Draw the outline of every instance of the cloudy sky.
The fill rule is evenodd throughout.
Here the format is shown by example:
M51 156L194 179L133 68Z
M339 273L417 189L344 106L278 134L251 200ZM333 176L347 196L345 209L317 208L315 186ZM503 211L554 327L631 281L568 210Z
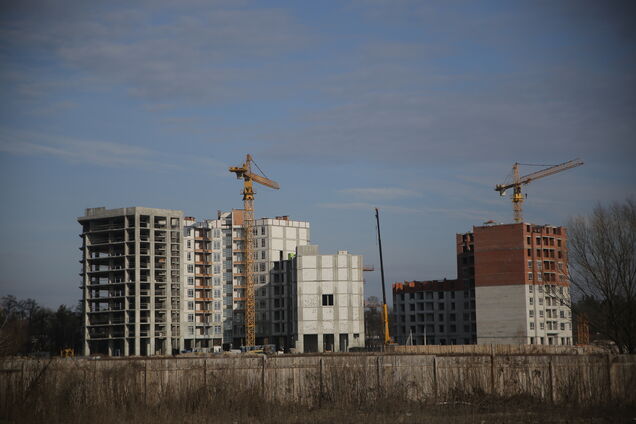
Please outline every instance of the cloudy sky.
M508 177L513 163L554 164L581 157L586 165L527 185L526 221L563 225L571 215L589 213L596 203L621 200L636 193L636 58L635 7L619 1L410 1L406 0L276 1L209 0L88 2L84 1L12 0L0 5L0 152L1 210L0 294L34 298L47 306L74 305L80 297L80 228L76 221L86 207L144 206L177 209L198 218L215 217L217 209L241 208L240 183L226 170L250 152L267 175L281 184L281 191L257 190L256 216L287 215L312 222L312 241L325 253L345 249L365 255L365 262L379 267L372 207L380 207L387 282L455 277L454 236L488 220L512 221L510 199L500 198L493 188ZM367 294L380 294L379 274L367 273ZM538 168L524 167L523 174Z

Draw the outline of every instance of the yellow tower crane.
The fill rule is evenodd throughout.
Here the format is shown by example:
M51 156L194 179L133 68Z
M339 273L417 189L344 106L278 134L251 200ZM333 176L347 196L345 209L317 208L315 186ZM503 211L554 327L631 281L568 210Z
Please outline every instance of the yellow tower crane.
M523 218L522 213L522 204L524 200L524 196L521 189L521 186L529 183L532 181L570 169L584 164L584 162L578 159L576 159L564 163L552 166L524 176L520 178L518 167L526 164L515 163L513 166L512 182L508 184L497 184L494 190L499 192L500 196L504 196L506 192L509 188L513 188L512 203L513 203L514 219L516 223L522 222Z
M254 200L253 181L274 189L280 189L279 184L261 175L253 174L251 166L253 160L251 155L247 154L246 159L243 165L238 167L230 167L229 171L236 174L237 179L243 179L243 188L244 214L243 219L245 266L246 288L245 326L246 346L255 346L255 301L254 278L254 258L253 253L254 245Z

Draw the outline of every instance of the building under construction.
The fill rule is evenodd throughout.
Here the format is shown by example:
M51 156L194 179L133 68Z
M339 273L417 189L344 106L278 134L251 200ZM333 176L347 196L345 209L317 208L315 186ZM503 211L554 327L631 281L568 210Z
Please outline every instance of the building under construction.
M216 219L198 221L176 210L134 207L120 209L90 208L78 220L82 226L82 288L83 292L85 355L96 353L115 356L171 354L182 351L213 351L246 345L246 281L248 262L251 263L255 297L256 344L275 344L277 348L304 351L346 350L364 346L364 333L362 257L343 251L330 255L318 255L318 246L310 246L310 226L308 222L291 220L286 216L253 220L252 261L247 261L244 211L218 212Z
M525 223L487 225L474 227L472 232L456 235L457 261L457 280L397 283L393 285L394 311L398 342L402 344L465 344L469 343L488 344L531 344L572 345L571 306L569 288L566 228L562 227L542 226Z

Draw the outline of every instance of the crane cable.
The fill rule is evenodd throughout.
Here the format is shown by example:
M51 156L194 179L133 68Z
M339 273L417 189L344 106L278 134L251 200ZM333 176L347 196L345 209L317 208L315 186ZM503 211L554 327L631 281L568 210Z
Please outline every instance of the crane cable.
M262 170L253 158L252 157L252 161L254 164L264 177L269 178Z
M538 164L518 163L517 161L517 165L525 166L546 167L550 167L557 166L554 164ZM512 183L512 172L510 172L504 179L504 184L502 185L507 185L511 183Z

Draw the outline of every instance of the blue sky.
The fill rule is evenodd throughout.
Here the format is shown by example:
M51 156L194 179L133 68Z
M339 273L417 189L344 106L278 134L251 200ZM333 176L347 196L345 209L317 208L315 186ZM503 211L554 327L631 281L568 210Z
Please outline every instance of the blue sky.
M281 184L281 190L258 189L256 216L287 215L312 222L312 239L324 253L344 249L365 255L365 262L379 267L372 207L380 206L387 282L455 277L454 236L488 220L511 222L511 204L492 189L508 175L513 162L554 164L581 157L586 165L527 185L526 221L563 225L571 215L589 213L597 202L619 201L635 194L636 118L636 35L632 24L636 9L627 2L561 1L455 1L361 0L308 2L286 1L98 1L5 1L0 8L0 168L2 204L1 212L0 293L33 298L47 306L72 305L80 298L79 227L76 221L86 207L145 206L178 209L198 218L214 217L217 209L241 208L240 183L226 170L250 152L267 175ZM367 273L367 295L380 295L379 272Z

